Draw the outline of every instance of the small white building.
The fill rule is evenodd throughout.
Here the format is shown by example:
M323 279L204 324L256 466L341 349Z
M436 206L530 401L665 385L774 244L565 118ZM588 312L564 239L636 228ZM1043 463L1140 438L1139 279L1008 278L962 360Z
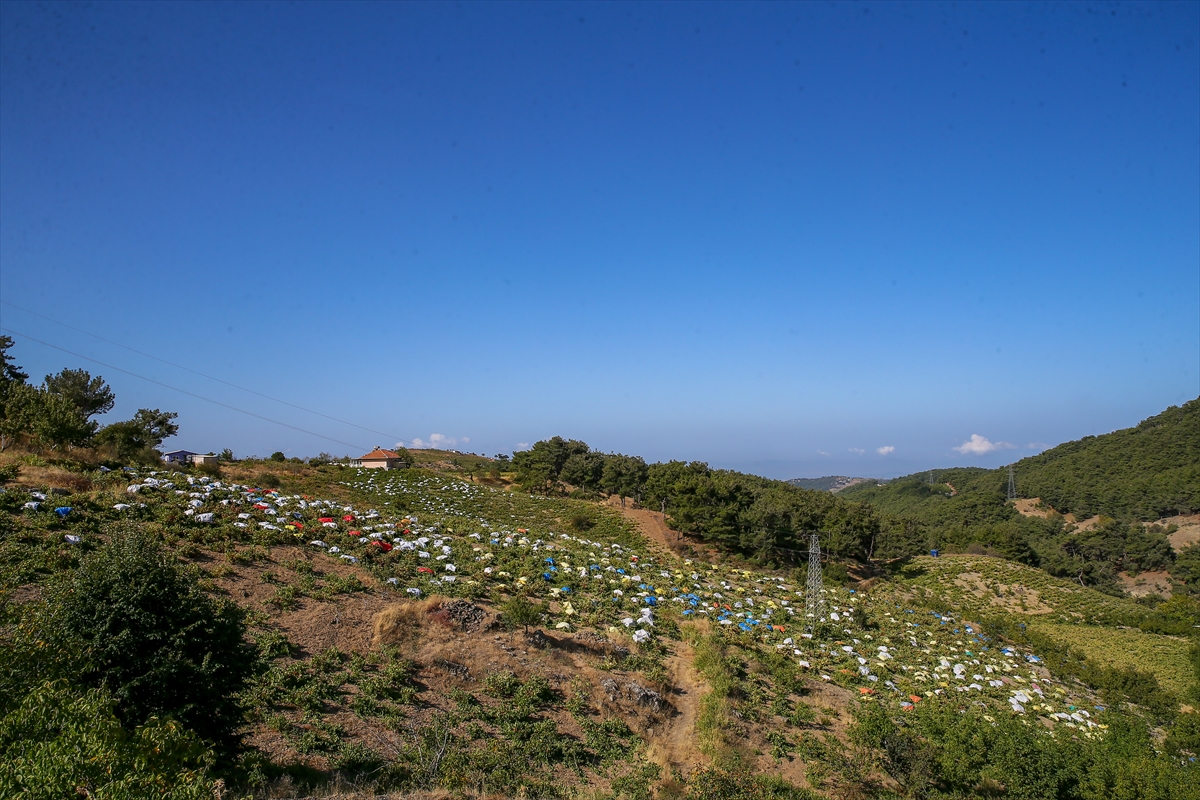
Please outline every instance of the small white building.
M219 457L211 452L207 454L191 454L190 462L196 466L209 464L216 465L219 461Z

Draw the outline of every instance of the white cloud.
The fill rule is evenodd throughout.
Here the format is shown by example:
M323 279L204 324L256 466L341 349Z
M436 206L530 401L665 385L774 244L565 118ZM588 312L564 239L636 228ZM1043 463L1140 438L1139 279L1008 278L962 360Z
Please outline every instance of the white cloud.
M530 443L517 443L517 450L526 450L530 448Z
M876 452L880 455L887 455L895 451L895 446L882 446L876 449Z
M432 433L427 441L417 438L413 440L413 447L421 449L450 449L455 447L460 444L467 444L471 440L467 437L449 437L439 433Z
M969 455L981 455L1004 449L1013 449L1016 445L1001 441L993 442L978 434L972 434L969 440L957 447L953 448L957 453Z
M859 448L848 448L849 452L857 454L864 454L866 450Z
M1034 442L1026 445L1026 449L1034 451L1042 451L1047 449L1051 446L1047 444L1039 442Z
M817 454L823 456L828 456L831 454L830 453L820 450L816 450Z

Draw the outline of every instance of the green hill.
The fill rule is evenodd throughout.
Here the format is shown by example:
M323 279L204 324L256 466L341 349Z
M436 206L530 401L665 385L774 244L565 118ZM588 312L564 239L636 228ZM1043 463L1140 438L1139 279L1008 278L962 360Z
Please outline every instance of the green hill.
M1150 521L1163 517L1200 511L1200 398L1178 407L1172 407L1134 427L1065 443L1043 453L1020 461L1015 465L1019 494L1025 497L1038 497L1061 513L1073 513L1079 518L1100 514L1117 518Z
M1197 752L1196 668L1200 647L1184 636L1200 618L1200 606L1189 600L1168 615L1002 559L969 556L907 559L851 589L829 577L812 620L802 573L674 552L643 537L627 516L603 503L510 490L425 467L391 472L266 460L222 464L218 472L145 466L109 471L30 458L14 461L0 499L0 649L0 796L63 797L86 785L98 796L208 797L230 788L240 797L328 796L347 784L373 796L497 797L685 800L970 797L1000 774L1007 788L987 796L1102 800L1127 783L1151 800L1198 799ZM190 689L240 712L222 757L179 690L185 677ZM700 487L746 490L743 478L695 470ZM254 662L199 673L215 653ZM914 772L905 747L928 760ZM1017 767L1027 760L1039 769L1023 778ZM115 657L92 661L96 647ZM778 500L768 485L758 500Z
M1141 525L1170 515L1200 512L1200 399L1173 407L1135 427L1066 443L1013 464L1018 498L1041 498L1046 516L1024 516L1007 499L1008 469L952 468L920 473L898 478L886 484L870 483L849 487L838 494L844 498L868 503L890 520L880 540L879 556L899 556L935 548L949 551L987 553L1042 566L1053 574L1116 590L1118 573L1173 568L1175 559L1162 527ZM1097 523L1076 530L1065 517L1069 513L1079 520L1099 515ZM1192 581L1191 566L1180 582Z

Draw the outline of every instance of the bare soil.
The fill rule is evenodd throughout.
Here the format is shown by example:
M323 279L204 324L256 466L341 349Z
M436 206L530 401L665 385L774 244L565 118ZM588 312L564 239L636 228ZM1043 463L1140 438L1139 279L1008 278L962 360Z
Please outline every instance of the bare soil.
M1178 525L1178 530L1168 536L1172 546L1177 552L1190 545L1200 544L1200 513L1190 515L1180 515L1159 520L1154 523L1146 523L1161 526Z
M621 513L628 520L636 524L640 532L653 544L669 552L677 554L689 548L699 553L701 557L708 559L721 556L717 550L702 542L696 537L670 528L666 522L666 514L635 506L627 499L625 508L621 505L620 498L615 495L607 499L603 504Z
M1172 582L1168 571L1154 571L1152 572L1143 572L1133 576L1123 572L1118 576L1123 587L1128 594L1134 597L1142 597L1152 594L1157 594L1168 598L1172 593Z

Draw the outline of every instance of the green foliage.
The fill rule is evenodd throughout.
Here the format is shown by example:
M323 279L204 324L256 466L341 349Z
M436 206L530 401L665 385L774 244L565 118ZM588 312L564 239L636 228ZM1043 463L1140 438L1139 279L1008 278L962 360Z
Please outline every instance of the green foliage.
M58 374L45 376L44 386L49 393L60 396L76 407L87 418L106 413L112 409L115 403L115 397L111 389L100 376L93 377L84 369L64 369Z
M172 421L178 417L178 413L161 411L157 409L140 409L131 420L114 423L101 429L97 436L97 443L112 450L119 459L126 460L133 459L161 445L164 440L176 434L179 427Z
M573 486L590 491L599 491L606 459L603 453L589 452L575 452L565 460L559 476L562 481Z
M1160 605L1150 614L1140 622L1139 627L1144 631L1161 634L1179 636L1196 634L1200 636L1200 600L1184 595L1177 595Z
M212 757L197 738L174 721L151 718L133 729L122 725L114 712L114 700L102 689L75 690L65 681L38 683L2 716L0 725L0 797L46 800L85 796L99 800L155 797L164 800L197 800L213 797Z
M1029 726L1014 717L998 714L993 716L974 708L959 710L950 705L920 704L902 717L893 717L884 707L870 702L858 708L850 739L874 754L877 764L902 787L905 797L961 797L987 795L1035 799L1108 800L1112 798L1158 800L1200 797L1200 768L1156 751L1145 724L1128 715L1103 715L1110 731L1101 738L1075 737Z
M4 401L4 415L0 423L0 432L8 441L26 437L34 446L58 449L87 444L96 431L96 425L67 397L19 382L8 388Z
M1182 549L1176 556L1175 561L1171 569L1171 575L1187 591L1194 594L1200 594L1200 544L1194 544Z
M603 464L601 478L601 487L606 493L618 495L622 500L636 495L648 477L648 469L643 459L639 456L629 456L616 454L605 457Z
M731 770L710 766L694 774L688 782L685 796L686 800L816 800L820 796L811 791L794 786L781 779L753 773L749 769L741 768Z
M524 595L519 594L512 597L501 606L501 618L504 625L510 630L514 630L519 627L528 632L528 628L539 623L542 619L543 609L541 605L531 601Z
M822 532L822 550L835 556L863 559L871 557L880 528L880 517L868 506L843 500L829 493L804 490L782 482L725 470L714 470L700 462L672 462L650 465L642 500L653 508L665 503L671 527L694 534L708 542L756 557L762 564L794 561L807 552L809 532Z
M551 491L559 480L563 468L570 456L590 453L587 443L575 440L565 440L556 435L550 439L536 442L530 450L517 452L513 457L513 465L516 470L516 480L519 485L531 491Z
M83 560L78 569L52 586L47 607L45 636L59 638L65 649L77 649L81 656L77 678L84 685L109 687L117 704L117 714L127 727L145 724L152 716L175 717L227 755L236 750L242 711L237 694L258 669L256 649L244 639L243 611L233 604L213 600L199 588L194 577L173 561L161 547L140 533L120 537Z

